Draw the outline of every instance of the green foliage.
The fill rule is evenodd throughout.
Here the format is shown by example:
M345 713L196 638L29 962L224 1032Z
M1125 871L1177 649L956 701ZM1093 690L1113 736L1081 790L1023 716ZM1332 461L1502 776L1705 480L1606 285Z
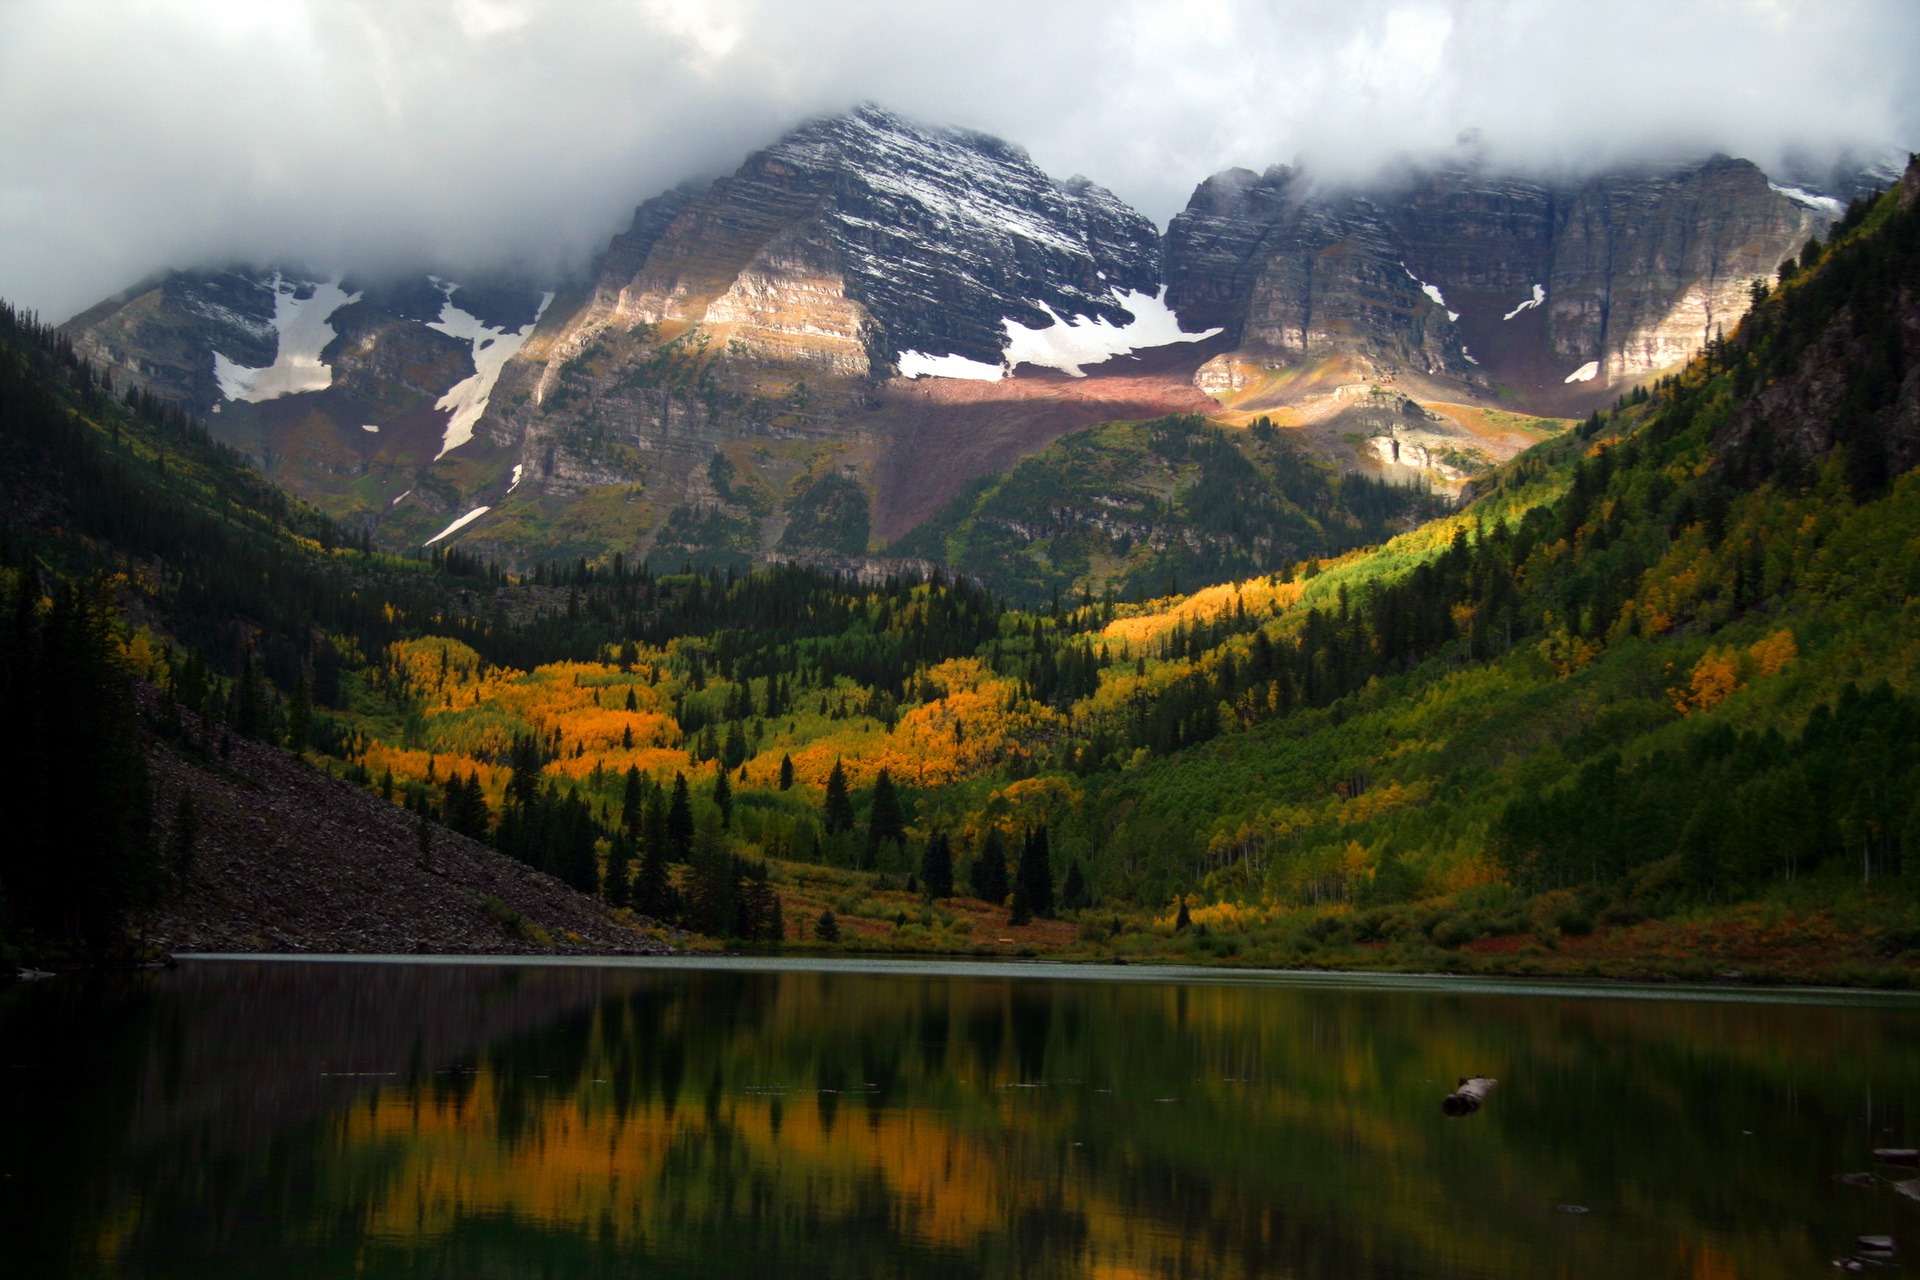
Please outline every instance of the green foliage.
M1328 555L1386 538L1397 521L1442 509L1432 495L1321 467L1280 441L1270 425L1244 441L1193 416L1174 416L1143 423L1114 423L1071 433L1002 476L981 479L895 546L894 553L940 561L990 584L1011 600L1032 606L1067 588L1147 597L1267 571L1303 557Z
M866 554L871 528L870 506L866 492L855 480L834 470L818 477L786 503L788 522L775 549L781 555L825 554L832 557L853 558Z

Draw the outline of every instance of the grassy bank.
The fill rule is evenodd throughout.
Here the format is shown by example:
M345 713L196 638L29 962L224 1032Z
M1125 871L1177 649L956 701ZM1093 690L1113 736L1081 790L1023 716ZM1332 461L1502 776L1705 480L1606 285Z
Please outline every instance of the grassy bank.
M1422 972L1654 981L1711 981L1920 989L1920 903L1904 880L1866 887L1816 879L1783 886L1763 899L1730 904L1653 902L1664 887L1657 876L1645 877L1635 894L1521 893L1500 885L1483 885L1446 897L1384 907L1264 908L1225 903L1190 906L1183 925L1176 905L1156 914L1094 907L1015 925L1007 907L964 896L930 902L902 877L775 860L769 866L782 901L787 950L858 956L901 955L1043 958L1065 961L1219 965L1227 967ZM840 936L833 942L817 937L818 920L830 911Z

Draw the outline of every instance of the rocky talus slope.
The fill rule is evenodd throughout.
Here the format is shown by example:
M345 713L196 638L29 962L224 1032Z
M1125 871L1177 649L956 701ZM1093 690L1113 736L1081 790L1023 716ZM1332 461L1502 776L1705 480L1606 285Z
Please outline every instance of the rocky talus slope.
M421 859L415 816L373 794L320 773L277 749L224 734L212 726L205 760L176 743L157 742L148 755L163 840L168 840L180 793L192 793L199 826L190 869L171 875L169 892L141 925L150 944L174 952L549 954L662 954L672 950L661 934L484 845L433 825L428 856ZM185 712L189 735L198 740L202 727Z

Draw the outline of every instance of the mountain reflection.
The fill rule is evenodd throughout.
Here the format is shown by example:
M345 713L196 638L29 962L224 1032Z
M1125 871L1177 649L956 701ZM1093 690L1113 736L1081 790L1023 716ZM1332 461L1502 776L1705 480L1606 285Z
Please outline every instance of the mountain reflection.
M4 1228L39 1274L386 1276L814 1275L857 1276L1785 1276L1825 1266L1863 1232L1892 1231L1914 1208L1887 1189L1837 1183L1905 1129L1920 1079L1911 1006L1720 1003L1484 993L994 976L623 967L197 962L149 979L61 979L0 996L9 1070ZM1462 1074L1501 1079L1486 1109L1464 1121L1442 1118L1437 1103Z

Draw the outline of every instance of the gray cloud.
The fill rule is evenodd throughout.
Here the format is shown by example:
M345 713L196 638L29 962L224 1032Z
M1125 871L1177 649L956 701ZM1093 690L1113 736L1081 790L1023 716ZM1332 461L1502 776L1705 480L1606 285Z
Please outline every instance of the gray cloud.
M1582 168L1641 155L1725 150L1771 164L1784 154L1910 145L1920 138L1920 7L1907 0L1054 0L1021 3L939 0L192 0L13 0L0 14L0 293L58 319L158 267L236 259L472 269L509 261L553 272L580 264L644 197L691 174L719 173L799 119L868 98L923 119L981 127L1025 145L1049 172L1088 174L1163 221L1208 172L1301 159L1332 180L1361 176L1387 162L1445 154L1472 127L1497 164Z

